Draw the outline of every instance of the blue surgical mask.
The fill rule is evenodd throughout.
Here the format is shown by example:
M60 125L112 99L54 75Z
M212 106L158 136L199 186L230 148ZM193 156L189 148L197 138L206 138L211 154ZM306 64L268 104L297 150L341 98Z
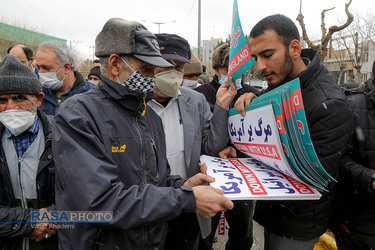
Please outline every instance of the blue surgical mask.
M240 78L235 81L237 86L237 90L241 89L242 87L241 83L241 79ZM223 82L224 84L225 79L227 79L227 76L226 75L222 75L221 73L221 77L219 81L220 86Z

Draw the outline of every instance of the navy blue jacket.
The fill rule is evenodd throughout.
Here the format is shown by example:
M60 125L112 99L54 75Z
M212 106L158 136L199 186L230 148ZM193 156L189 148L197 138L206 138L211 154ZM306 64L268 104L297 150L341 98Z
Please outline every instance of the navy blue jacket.
M44 98L42 102L42 104L40 108L45 114L54 116L59 106L56 101L55 97L55 93L48 89L43 87ZM74 75L76 79L76 80L73 85L71 90L68 92L67 99L77 94L85 92L94 87L95 85L86 81L84 81L83 77L79 72L75 71L74 70Z
M142 92L134 91L108 79L102 75L102 80L96 87L85 93L74 96L69 101L62 104L55 118L55 123L53 129L53 138L56 166L56 205L58 210L103 211L113 211L113 224L76 224L74 229L64 230L59 230L59 249L163 249L167 230L167 220L174 219L183 212L195 212L195 199L191 188L179 186L186 180L178 176L171 176L166 156L165 137L160 117L149 107L146 108L146 96Z

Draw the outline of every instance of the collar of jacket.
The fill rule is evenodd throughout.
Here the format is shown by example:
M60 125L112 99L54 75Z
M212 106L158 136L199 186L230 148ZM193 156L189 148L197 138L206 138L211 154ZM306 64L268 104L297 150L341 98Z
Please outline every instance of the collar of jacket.
M311 62L305 70L301 72L296 76L300 78L300 81L301 87L308 85L308 84L311 80L316 78L316 75L318 75L322 66L321 62L320 61L320 57L317 51L313 49L303 49L301 53L301 57L304 58L308 58Z
M146 109L146 102L154 97L151 91L146 93L138 91L130 90L129 88L122 85L109 79L102 74L101 82L96 87L107 97L118 103L130 112L135 114L137 110L142 115Z
M217 92L220 87L219 80L219 79L217 75L215 74L213 77L212 81L210 83L214 88Z

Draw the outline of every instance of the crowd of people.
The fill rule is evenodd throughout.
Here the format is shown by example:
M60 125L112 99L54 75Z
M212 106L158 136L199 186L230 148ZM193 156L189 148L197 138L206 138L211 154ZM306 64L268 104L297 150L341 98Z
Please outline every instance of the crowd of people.
M230 228L226 249L251 249L253 242L253 219L264 227L264 249L313 249L320 236L330 229L335 234L338 249L375 249L375 81L375 61L373 67L373 78L361 85L352 80L342 90L333 76L321 62L317 50L301 48L299 32L293 21L284 15L277 14L265 17L252 28L250 35L250 49L258 71L268 83L268 89L260 91L239 80L228 79L229 45L224 43L213 51L212 64L215 74L212 81L208 80L203 66L191 49L186 39L176 34L152 34L140 23L114 17L106 22L95 40L95 56L99 58L86 79L74 68L74 60L69 48L61 42L50 41L40 44L34 59L33 52L25 45L16 45L9 48L8 54L0 64L0 129L1 133L0 156L0 249L182 249L187 250L212 249L215 233L221 213L225 212ZM205 173L206 167L198 158L203 154L225 158L244 156L230 145L228 130L228 110L234 107L242 116L246 116L245 108L255 98L295 78L299 78L306 116L312 141L322 166L337 182L331 182L319 200L289 201L231 201L224 196L224 192L209 185L215 179ZM68 229L48 221L32 221L33 211L51 213L55 211L111 211L114 215L111 223L78 223Z

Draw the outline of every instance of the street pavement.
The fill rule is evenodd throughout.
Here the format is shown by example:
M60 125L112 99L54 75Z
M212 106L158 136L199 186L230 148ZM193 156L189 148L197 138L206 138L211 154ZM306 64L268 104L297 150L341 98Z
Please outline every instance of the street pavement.
M263 250L264 240L263 231L263 227L258 224L257 222L253 221L254 225L253 232L254 241L251 250ZM214 242L213 249L216 250L225 250L225 244L228 238L229 237L224 236L220 236L219 235L218 240L215 244Z

